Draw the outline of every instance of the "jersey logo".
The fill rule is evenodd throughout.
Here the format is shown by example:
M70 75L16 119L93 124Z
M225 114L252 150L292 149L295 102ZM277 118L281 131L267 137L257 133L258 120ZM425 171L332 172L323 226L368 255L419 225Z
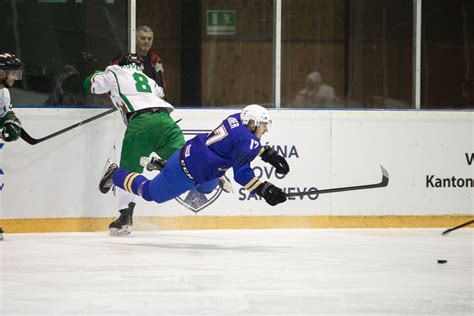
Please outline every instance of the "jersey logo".
M258 148L260 144L259 141L254 140L256 139L251 139L250 145L250 149L252 150Z
M185 152L185 157L189 157L190 155L190 150L191 144L190 144L186 147Z
M229 117L228 120L227 120L231 128L232 129L233 129L239 126L239 123L237 119L233 117Z

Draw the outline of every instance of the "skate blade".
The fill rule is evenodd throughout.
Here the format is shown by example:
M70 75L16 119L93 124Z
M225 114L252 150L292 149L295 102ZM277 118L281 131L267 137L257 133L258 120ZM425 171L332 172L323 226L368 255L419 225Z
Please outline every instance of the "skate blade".
M131 226L127 225L126 225L119 229L117 228L110 228L109 231L110 236L125 236L130 234L132 230Z
M104 194L107 194L111 189L115 197L115 187L114 183L110 188L103 188L102 183L102 181L109 168L112 164L113 163L109 157L106 162L101 176L99 181L99 185L98 187L100 192Z
M106 162L105 163L105 167L104 165L103 171L101 175L101 179L100 177L101 180L107 171L112 162L110 158L107 158Z

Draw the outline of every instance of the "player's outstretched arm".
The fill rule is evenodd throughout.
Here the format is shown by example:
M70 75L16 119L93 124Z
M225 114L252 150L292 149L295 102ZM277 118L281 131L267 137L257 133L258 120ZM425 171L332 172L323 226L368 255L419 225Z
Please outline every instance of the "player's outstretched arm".
M264 148L263 152L261 155L262 160L265 162L269 163L274 167L275 167L276 172L280 174L286 175L290 170L289 166L285 158L277 153L272 147L268 146L264 146L263 148Z
M111 80L110 76L112 76L107 72L97 71L96 71L84 80L83 87L85 91L91 94L102 94L110 92L111 88Z

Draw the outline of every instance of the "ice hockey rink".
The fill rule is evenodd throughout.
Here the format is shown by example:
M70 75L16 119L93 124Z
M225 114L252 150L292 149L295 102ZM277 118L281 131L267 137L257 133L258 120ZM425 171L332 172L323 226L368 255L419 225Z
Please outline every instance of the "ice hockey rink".
M89 233L7 234L0 244L1 260L0 315L285 315L474 315L474 230L466 228L441 236L442 229L305 229L168 231L136 232L127 237L109 237L106 232ZM447 260L447 264L438 264L436 260Z

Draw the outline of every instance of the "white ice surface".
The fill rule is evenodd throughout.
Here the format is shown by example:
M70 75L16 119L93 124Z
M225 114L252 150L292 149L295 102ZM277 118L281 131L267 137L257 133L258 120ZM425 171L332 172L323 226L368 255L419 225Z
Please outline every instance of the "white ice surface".
M0 315L256 315L474 315L474 278L473 274L474 250L474 229L462 229L447 236L440 236L441 229L413 229L319 230L232 230L137 232L128 237L111 237L103 233L5 234L5 240L0 242ZM437 264L438 259L448 260L448 264Z

